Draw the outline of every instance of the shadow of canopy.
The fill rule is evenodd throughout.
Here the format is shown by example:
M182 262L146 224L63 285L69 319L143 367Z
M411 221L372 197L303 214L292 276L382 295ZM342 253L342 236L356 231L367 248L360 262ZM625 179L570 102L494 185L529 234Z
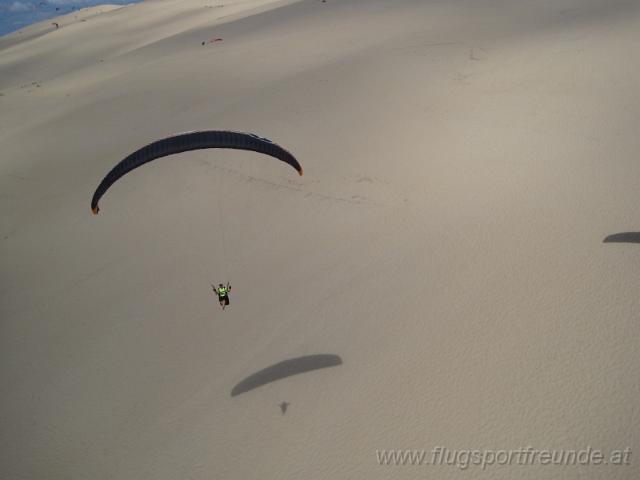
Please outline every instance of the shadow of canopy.
M290 359L277 363L259 371L247 377L232 388L231 395L232 397L249 391L269 383L291 376L319 369L342 365L342 360L339 356L331 354L314 354Z
M640 243L640 232L622 232L607 236L603 241L603 243Z

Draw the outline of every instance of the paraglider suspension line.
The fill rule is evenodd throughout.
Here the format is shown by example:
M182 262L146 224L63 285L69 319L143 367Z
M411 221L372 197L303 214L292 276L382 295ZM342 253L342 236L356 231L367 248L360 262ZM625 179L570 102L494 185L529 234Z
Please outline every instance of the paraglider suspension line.
M223 211L225 198L223 189L225 181L223 178L223 174L218 175L218 202L219 226L221 234L221 244L222 260L223 272L225 276L224 280L228 282L230 280L229 276L228 259L228 255L226 242L225 214Z

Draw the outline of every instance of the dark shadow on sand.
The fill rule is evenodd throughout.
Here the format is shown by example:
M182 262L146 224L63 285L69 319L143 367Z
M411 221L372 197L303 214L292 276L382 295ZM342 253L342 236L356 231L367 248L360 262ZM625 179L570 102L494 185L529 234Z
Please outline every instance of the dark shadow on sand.
M231 392L232 397L249 391L269 383L291 376L319 369L336 366L342 364L342 360L339 356L331 354L316 354L290 359L274 364L249 376L234 386Z
M622 232L607 236L603 241L603 243L640 243L640 232Z

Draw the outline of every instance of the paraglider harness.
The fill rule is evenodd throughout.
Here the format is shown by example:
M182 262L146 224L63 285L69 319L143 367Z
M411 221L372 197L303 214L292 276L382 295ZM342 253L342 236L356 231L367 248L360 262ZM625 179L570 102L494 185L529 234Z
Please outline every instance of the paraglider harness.
M212 286L213 290L217 293L219 301L221 305L225 306L229 305L229 299L228 294L231 288L229 281L226 286L221 286L217 288L213 285Z

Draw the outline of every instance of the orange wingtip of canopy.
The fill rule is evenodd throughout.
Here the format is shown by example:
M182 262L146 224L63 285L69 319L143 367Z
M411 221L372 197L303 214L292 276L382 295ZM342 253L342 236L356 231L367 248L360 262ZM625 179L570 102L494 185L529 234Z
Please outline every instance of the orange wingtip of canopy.
M298 170L299 175L302 176L303 174L303 169L301 168L302 169Z
M92 207L92 212L95 216L96 215L99 213L99 208L97 205L96 207Z

